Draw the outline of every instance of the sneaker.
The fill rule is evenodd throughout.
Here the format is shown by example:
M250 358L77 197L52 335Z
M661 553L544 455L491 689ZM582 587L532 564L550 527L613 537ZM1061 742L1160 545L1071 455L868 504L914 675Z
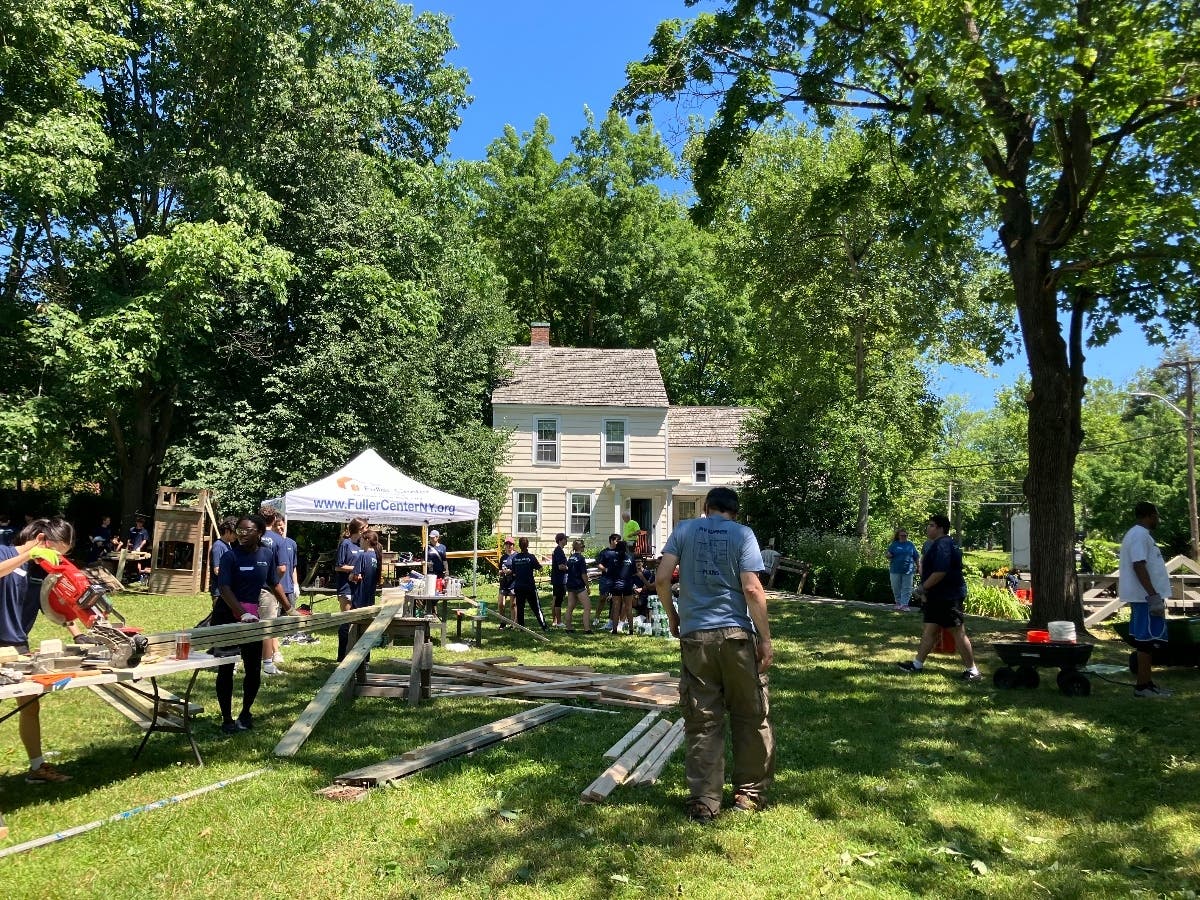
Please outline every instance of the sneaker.
M65 774L59 771L48 763L43 763L38 769L27 771L25 781L30 784L49 783L63 783L71 780L71 776Z
M244 730L252 730L254 727L253 718L253 714L245 712L240 714L236 720L236 723Z
M760 811L765 807L765 803L761 797L747 793L741 792L734 793L732 804L732 808L736 810L750 812L756 812Z
M897 664L900 669L910 673L920 673L924 668L918 668L912 660L906 660L908 661L901 662Z
M687 817L692 821L703 824L710 823L716 818L717 814L705 802L698 800L689 800L685 807Z
M271 659L263 663L263 674L270 676L275 676L283 674Z
M285 661L281 652L282 651L277 650L272 656L271 661L277 665L281 664Z
M1172 691L1161 687L1152 682L1143 687L1135 687L1134 692L1134 698L1140 698L1167 699L1173 695Z
M960 674L959 679L965 682L974 682L982 680L982 674L977 671L965 670Z
M227 735L240 733L249 729L238 720L231 720L221 724L221 732Z

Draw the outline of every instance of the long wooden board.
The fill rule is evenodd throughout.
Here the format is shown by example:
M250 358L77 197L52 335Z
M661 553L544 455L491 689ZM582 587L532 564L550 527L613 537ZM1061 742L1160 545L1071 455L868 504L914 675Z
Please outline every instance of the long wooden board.
M513 620L498 613L489 606L487 610L488 615L492 615L501 621L527 634L544 643L550 643L550 641L545 635L539 634L529 629ZM464 597L459 599L466 602L477 609L479 605L476 601L469 598Z
M656 746L652 748L630 774L626 780L626 784L638 785L651 783L655 780L669 758L683 741L684 737L684 721L682 717L673 724Z
M603 758L613 760L618 759L629 745L648 729L658 718L660 714L656 711L647 714L619 740L603 754Z
M639 760L649 752L662 738L672 725L665 720L661 720L656 723L581 793L581 801L598 801L607 797L616 787L624 782Z
M276 746L273 752L278 757L293 757L329 708L348 686L369 652L377 646L387 627L401 607L402 603L392 603L379 610L374 620L363 635L349 651L324 685Z

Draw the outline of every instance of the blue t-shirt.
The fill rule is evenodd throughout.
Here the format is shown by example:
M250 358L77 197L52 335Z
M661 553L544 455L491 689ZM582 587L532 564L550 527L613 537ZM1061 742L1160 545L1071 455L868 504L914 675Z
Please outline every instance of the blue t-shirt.
M566 585L568 572L559 567L567 565L567 555L564 548L556 545L552 554L551 571L551 584L557 587Z
M947 534L928 544L922 560L922 573L925 578L936 572L942 572L946 575L935 585L926 592L929 600L953 601L964 599L967 593L966 585L962 571L962 552Z
M680 634L733 626L754 631L742 589L740 576L742 572L757 573L765 570L757 541L752 529L719 515L681 521L667 540L662 552L679 558L679 598Z
M350 538L346 538L340 543L335 566L339 568L343 566L353 566L362 551L361 547ZM351 595L349 577L350 571L338 571L337 572L337 591L339 595Z
M351 575L362 575L361 581L351 583L352 595L352 607L357 608L375 605L375 592L379 576L379 564L377 555L374 551L369 549L361 552L356 559L355 567Z
M510 566L514 576L514 589L521 589L532 590L536 589L535 572L542 570L542 565L535 555L526 552L517 552L511 557Z
M889 544L887 551L890 559L889 572L895 574L912 574L915 570L915 564L919 557L915 546L912 542L895 540Z
M501 574L499 582L499 588L502 593L511 593L513 587L514 577L511 571L511 561L515 553L509 553L502 556L500 568L509 570L506 574Z
M444 544L440 543L436 545L427 545L426 552L426 556L428 563L428 572L436 576L440 577L445 574L447 549Z
M40 607L40 599L30 615L27 586L27 571L25 567L20 567L0 580L0 646L8 646L28 643L28 632L32 627L37 611ZM11 559L18 556L18 549L8 545L0 545L0 561Z
M628 556L622 561L618 555L613 565L609 570L612 593L624 596L634 593L635 585L644 584L643 579L638 571L635 558Z
M599 590L601 595L611 593L613 569L618 564L619 555L614 548L606 548L598 554L596 561L601 570L599 577Z
M566 586L569 591L583 591L587 586L587 562L582 553L577 552L570 555L567 559Z
M232 547L222 539L218 539L214 544L210 553L210 582L211 592L214 598L218 597L218 592L217 572L224 555L229 552Z
M149 540L149 535L145 528L130 527L129 536L130 543L129 548L132 551L139 551L143 549L145 544Z
M247 552L238 542L233 546L222 558L219 564L218 587L229 587L238 601L244 606L258 606L260 592L280 583L273 549L263 545Z
M297 589L294 574L298 559L298 547L295 541L289 537L279 536L277 546L277 556L279 564L285 567L281 576L280 583L286 595L296 594Z

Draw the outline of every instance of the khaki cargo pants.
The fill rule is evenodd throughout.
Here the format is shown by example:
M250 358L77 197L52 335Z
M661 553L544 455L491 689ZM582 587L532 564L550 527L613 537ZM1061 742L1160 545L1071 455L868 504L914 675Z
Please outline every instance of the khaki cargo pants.
M686 738L686 778L691 800L702 800L715 813L720 810L724 781L725 753L725 716L728 711L731 725L733 760L732 786L735 793L742 792L757 798L764 796L772 781L774 768L774 739L769 719L768 678L758 673L755 635L741 628L733 627L692 632L681 638L682 671L680 690Z

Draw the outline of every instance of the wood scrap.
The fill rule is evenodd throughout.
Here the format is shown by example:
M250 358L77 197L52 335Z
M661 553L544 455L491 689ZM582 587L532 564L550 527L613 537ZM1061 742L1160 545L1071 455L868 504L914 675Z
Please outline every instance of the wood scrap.
M684 738L684 720L681 718L674 723L655 747L650 750L643 759L635 768L626 781L627 784L636 785L653 783L670 757L682 742Z

